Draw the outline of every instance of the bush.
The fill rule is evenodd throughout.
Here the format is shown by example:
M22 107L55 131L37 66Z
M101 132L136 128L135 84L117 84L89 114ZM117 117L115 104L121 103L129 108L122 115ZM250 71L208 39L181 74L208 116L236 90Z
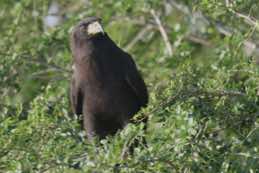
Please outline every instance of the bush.
M1 8L0 45L0 93L1 97L0 110L0 172L186 172L226 172L230 173L259 172L259 116L258 88L259 84L258 49L255 41L258 37L258 4L251 1L188 1L160 0L144 1L127 0L121 1L110 0L104 1L97 0L89 1L56 1L60 8L57 15L62 19L60 25L50 29L44 24L44 20L53 1L37 0L22 0L20 1L0 1ZM143 131L143 124L129 125L122 131L101 141L90 142L86 140L77 119L72 115L69 103L68 94L71 71L71 54L69 48L69 32L74 24L86 16L99 15L103 20L104 28L120 47L132 54L140 69L149 88L150 100L148 107L136 115L136 119L149 116L147 133ZM122 159L122 154L132 140L145 135L148 144L147 148L137 147L133 156Z

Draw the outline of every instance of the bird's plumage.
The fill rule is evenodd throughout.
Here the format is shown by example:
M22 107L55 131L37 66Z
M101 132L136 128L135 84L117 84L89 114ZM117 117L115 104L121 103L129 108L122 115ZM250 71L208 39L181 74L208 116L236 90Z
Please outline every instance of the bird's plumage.
M104 137L107 135L116 133L117 129L122 129L137 112L148 103L148 95L146 86L131 56L118 47L109 37L106 33L99 33L92 37L86 37L78 39L81 34L78 27L73 30L71 41L71 47L73 56L74 70L71 83L71 101L73 110L77 114L83 114L84 122L84 126L87 132L89 138L90 138L97 134L100 137Z

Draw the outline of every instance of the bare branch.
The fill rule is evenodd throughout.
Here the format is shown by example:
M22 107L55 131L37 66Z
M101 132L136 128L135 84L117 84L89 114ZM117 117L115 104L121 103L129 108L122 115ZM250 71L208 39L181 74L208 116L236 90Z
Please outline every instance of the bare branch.
M130 50L132 49L137 42L143 38L145 37L143 36L147 35L145 34L154 28L153 25L149 24L148 24L146 25L144 26L146 27L143 27L131 41L130 41L128 45L126 45L125 50L129 51Z
M138 33L137 32L136 36L123 48L128 51L132 49L137 43L139 41L143 38L144 38L146 33L154 29L155 30L159 30L156 26L155 28L156 23L153 19L145 21L143 20L137 20L133 18L127 17L121 17L117 19L118 18L114 17L114 20L121 20L121 22L131 22L135 25L139 27L142 27ZM207 47L211 47L214 45L209 41L204 38L189 33L185 35L183 39L187 40L194 43L200 44ZM170 32L173 29L165 24L164 23L164 27L166 31L166 32ZM150 26L150 30L149 28Z
M190 9L186 6L178 3L174 0L168 0L169 3L175 8L183 13L187 15L191 15L191 13Z
M245 19L243 20L249 25L253 27L255 27L259 32L259 21L253 17L251 17L247 15L234 11L235 10L229 10L239 18Z
M253 55L251 54L259 55L259 48L253 40L245 40L243 43L243 47L247 56ZM255 29L259 30L259 21L254 18L249 16L235 11L231 9L229 10L238 17L244 19L246 23L248 23L251 27L252 25ZM217 31L221 34L225 36L231 36L237 32L237 30L226 26L223 24L219 22L218 22L214 24L214 25ZM193 15L190 9L186 6L174 0L168 0L168 1L173 7L189 17L192 18ZM225 0L226 5L227 7L231 7L231 0ZM193 39L191 38L190 40L195 42L199 42L200 40ZM206 42L201 42L201 44L206 45ZM215 23L210 21L209 21L210 24Z
M131 122L135 123L137 122L141 122L145 119L150 115L160 110L162 110L174 104L175 102L180 101L185 101L190 98L193 97L201 97L214 98L218 98L226 96L231 97L246 97L246 94L238 91L226 90L222 90L208 91L201 89L192 89L194 90L185 91L187 90L180 91L174 95L170 97L165 101L163 101L155 107L145 113L143 112L141 112L133 117L131 120Z
M165 43L167 50L169 56L172 56L173 54L172 47L166 32L165 29L162 24L159 18L156 14L154 10L152 9L150 12L153 17L155 21L158 26L160 32Z
M210 47L212 47L212 43L207 40L204 39L200 37L198 37L194 35L190 34L191 35L187 35L186 38L187 39L190 41L195 42L193 43L198 43L205 46Z
M55 69L57 71L61 71L65 73L69 73L68 74L72 73L72 71L61 67L57 65L52 63L53 64L37 61L38 60L29 59L25 62L31 64L37 64L42 65L51 69Z

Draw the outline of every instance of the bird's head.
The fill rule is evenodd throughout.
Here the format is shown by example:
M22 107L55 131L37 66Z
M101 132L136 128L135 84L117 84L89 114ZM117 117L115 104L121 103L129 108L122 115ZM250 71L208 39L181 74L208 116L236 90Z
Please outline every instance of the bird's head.
M104 32L103 28L101 24L101 19L97 17L89 17L79 22L79 24L75 26L72 32L72 37L75 39L80 40L84 39L82 40L88 39L100 34L104 34Z
M85 56L86 51L88 54L93 47L94 43L96 40L100 40L100 38L106 38L106 34L103 29L101 25L101 19L96 17L88 17L88 18L81 20L75 27L74 26L70 35L70 45L73 56Z

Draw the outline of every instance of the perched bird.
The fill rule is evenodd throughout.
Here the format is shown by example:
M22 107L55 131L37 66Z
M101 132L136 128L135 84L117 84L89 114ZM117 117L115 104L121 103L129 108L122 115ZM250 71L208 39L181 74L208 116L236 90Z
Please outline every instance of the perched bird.
M141 108L146 106L148 102L148 94L146 86L131 56L116 45L104 30L101 24L101 20L96 17L90 17L83 20L73 28L70 41L73 58L73 73L71 83L70 95L72 108L75 114L79 115L83 113L83 126L86 130L88 139L91 139L96 136L100 138L103 138L108 135L112 135L127 125L130 121L130 120Z

